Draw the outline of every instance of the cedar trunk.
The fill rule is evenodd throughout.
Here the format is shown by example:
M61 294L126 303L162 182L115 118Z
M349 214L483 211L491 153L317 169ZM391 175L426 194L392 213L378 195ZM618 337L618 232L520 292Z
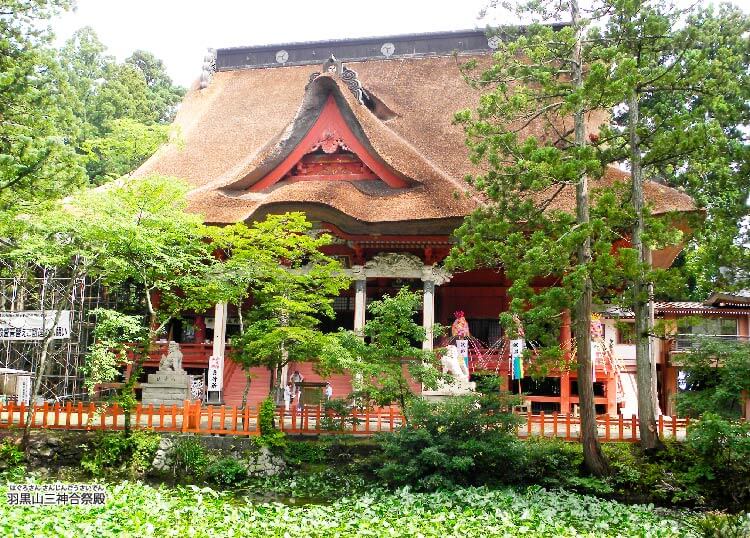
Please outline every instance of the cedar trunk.
M598 439L592 375L591 342L590 322L591 318L593 296L591 280L587 273L581 295L575 304L574 315L574 332L576 340L578 371L578 383L581 437L583 447L584 463L588 471L595 476L603 476L609 473L609 467ZM573 71L573 81L578 91L583 89L582 54L583 29L581 22L578 0L572 0L570 6L572 23L577 32L576 41L572 59ZM577 225L586 227L590 222L589 208L588 178L584 173L576 185L576 207ZM575 141L576 146L586 146L583 104L579 104L574 115ZM577 255L579 265L588 266L591 262L591 243L588 236L579 247Z
M652 392L652 369L651 336L653 329L649 306L649 283L640 271L633 284L636 345L636 374L639 429L641 445L644 450L657 450L663 448L656 426L654 398ZM632 200L636 218L632 233L632 245L638 254L639 260L645 271L650 270L650 253L648 245L644 244L642 236L645 230L643 180L640 141L637 129L639 122L639 107L638 94L633 90L628 101L628 118L632 183Z

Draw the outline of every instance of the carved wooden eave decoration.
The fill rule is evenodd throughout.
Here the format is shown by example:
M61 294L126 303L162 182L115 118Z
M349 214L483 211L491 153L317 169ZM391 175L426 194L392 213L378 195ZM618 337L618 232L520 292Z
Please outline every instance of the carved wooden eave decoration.
M356 136L341 111L334 96L329 94L317 119L293 150L271 171L249 188L251 192L263 191L283 180L288 181L322 180L329 181L346 181L381 180L392 188L397 189L409 187L409 183L372 154Z
M452 278L452 274L437 265L427 265L418 257L412 254L397 252L380 252L363 265L356 265L346 272L355 280L360 280L368 278L396 278L417 279L427 282L432 282L437 285L445 284Z

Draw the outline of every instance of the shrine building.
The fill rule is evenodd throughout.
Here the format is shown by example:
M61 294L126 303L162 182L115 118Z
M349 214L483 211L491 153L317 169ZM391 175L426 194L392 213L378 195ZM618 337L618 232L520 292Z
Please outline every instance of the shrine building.
M361 329L365 324L367 302L406 285L424 291L422 322L428 330L436 322L450 326L455 311L463 311L472 333L483 349L472 350L471 370L493 369L505 376L510 376L497 316L508 308L508 281L498 272L486 269L450 274L440 267L452 245L451 234L483 200L462 178L473 172L461 127L452 123L455 111L476 108L482 91L470 88L459 72L458 63L474 58L489 63L494 43L480 30L221 49L207 57L201 78L188 92L176 117L181 141L165 146L136 171L136 175L160 174L180 178L191 184L190 210L202 213L207 223L220 225L261 220L268 215L302 210L317 228L331 233L335 243L325 250L339 259L353 278L352 288L335 300L336 319L326 323L324 329ZM183 366L193 373L205 373L210 355L224 356L222 399L228 405L239 405L246 376L232 360L227 338L238 329L237 312L219 304L214 311L193 313L171 326L171 336L182 344ZM575 369L569 372L554 372L543 382L521 381L533 410L568 412L578 403ZM646 197L655 215L696 210L689 195L650 181L645 186ZM596 368L597 412L615 414L622 404L616 369L602 362ZM249 395L249 405L255 405L268 394L269 372L259 367ZM346 396L352 388L348 376L332 376L334 397ZM668 267L678 253L677 248L654 252L655 266ZM308 363L290 365L288 371L299 370L309 382L323 381ZM627 173L611 167L597 186L628 180ZM574 187L567 187L554 203L574 211ZM563 322L561 341L570 340L570 324ZM434 344L430 329L424 347L430 350Z

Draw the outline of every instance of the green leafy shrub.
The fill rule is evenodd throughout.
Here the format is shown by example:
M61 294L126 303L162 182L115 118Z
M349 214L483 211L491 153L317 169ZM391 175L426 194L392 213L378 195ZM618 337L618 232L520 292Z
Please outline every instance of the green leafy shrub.
M430 403L421 399L415 399L407 410L409 424L393 434L387 434L379 437L384 465L375 472L389 485L411 485L419 489L432 490L460 485L503 483L507 479L509 468L508 463L509 455L517 451L519 442L512 433L519 419L509 412L510 406L503 403L504 397L496 393L491 396L472 395L449 398L439 403Z
M553 487L565 487L571 478L579 475L583 461L582 447L577 443L568 443L558 440L540 439L533 437L519 445L520 450L516 451L512 459L513 473L521 484L538 484Z
M342 432L347 430L349 426L361 423L360 419L354 417L352 413L352 400L345 398L335 398L325 402L323 408L323 414L321 417L321 429L334 432Z
M238 485L247 478L247 471L244 465L239 461L231 457L225 457L214 461L207 466L205 472L205 477L207 481L220 486L228 487Z
M274 401L270 396L261 403L259 410L258 418L260 431L262 436L270 435L277 431L275 425L275 418L276 406Z
M712 413L705 413L699 422L689 426L686 445L695 455L694 461L689 471L690 478L694 480L705 490L706 496L712 499L725 499L728 506L734 509L750 509L750 423L731 421Z
M17 445L9 439L5 439L0 445L0 478L10 481L19 481L25 474L24 455Z
M149 470L163 436L155 432L146 430L136 430L131 433L130 438L130 456L129 467L132 473L139 476Z
M328 443L317 441L289 441L287 444L285 454L284 454L286 461L295 465L306 464L320 464L327 461L328 451Z
M694 534L699 537L706 538L747 538L750 534L750 514L745 513L739 514L708 513L694 519L691 526Z
M131 451L131 444L127 436L122 432L98 432L94 438L90 446L86 448L85 452L80 464L82 468L93 476L97 477L115 472L124 470L125 463Z
M81 461L81 467L93 476L102 476L115 473L126 473L132 476L139 476L145 473L149 468L160 443L161 437L157 432L137 430L128 435L123 432L99 432L85 453Z
M199 440L192 436L185 436L179 438L175 443L173 450L173 455L174 469L175 475L179 471L193 477L201 477L209 460L206 450Z

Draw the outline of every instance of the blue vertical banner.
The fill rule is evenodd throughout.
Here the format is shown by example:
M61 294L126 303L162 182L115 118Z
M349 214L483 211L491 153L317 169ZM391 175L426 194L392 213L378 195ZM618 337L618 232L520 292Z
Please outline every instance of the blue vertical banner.
M516 339L510 341L511 370L512 380L519 380L524 377L523 360L523 353L525 346L525 341L522 339Z

